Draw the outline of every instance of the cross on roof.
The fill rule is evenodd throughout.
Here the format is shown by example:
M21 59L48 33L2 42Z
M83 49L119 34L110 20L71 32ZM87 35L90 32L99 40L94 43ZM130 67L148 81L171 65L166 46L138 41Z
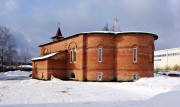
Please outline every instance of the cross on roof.
M60 22L58 24L60 29Z

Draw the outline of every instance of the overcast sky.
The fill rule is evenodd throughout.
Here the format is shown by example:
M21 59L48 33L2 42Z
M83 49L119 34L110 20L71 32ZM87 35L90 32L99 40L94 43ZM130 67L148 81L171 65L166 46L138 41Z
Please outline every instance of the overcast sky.
M102 29L106 23L113 27L114 17L117 16L119 21L118 20L118 25L119 31L143 31L155 33L159 36L159 40L155 41L156 46L156 50L180 47L180 0L0 0L0 26L5 26L11 29L11 31L16 39L18 44L18 48L24 48L28 47L31 52L32 57L39 56L39 45L52 41L49 38L55 35L58 27L58 22L61 22L61 31L64 37L70 36L76 33L91 31L98 31Z

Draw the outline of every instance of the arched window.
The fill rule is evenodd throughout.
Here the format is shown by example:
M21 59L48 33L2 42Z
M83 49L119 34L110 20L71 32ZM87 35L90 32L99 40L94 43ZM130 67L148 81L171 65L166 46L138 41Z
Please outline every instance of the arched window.
M133 62L136 63L137 63L137 47L134 47L133 50Z
M98 50L98 62L102 62L102 47L99 47Z
M75 77L75 75L72 71L69 76L70 79L74 79Z
M44 54L48 54L48 49L44 49L43 55Z
M76 58L77 54L76 56L77 50L76 51L77 47L77 44L75 42L71 42L69 45L68 50L69 48L70 55L69 53L70 57L70 63L76 63L76 62L77 56Z

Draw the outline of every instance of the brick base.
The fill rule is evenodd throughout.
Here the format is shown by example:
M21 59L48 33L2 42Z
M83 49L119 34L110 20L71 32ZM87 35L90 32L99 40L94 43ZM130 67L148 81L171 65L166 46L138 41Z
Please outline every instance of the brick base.
M137 79L144 77L153 77L154 76L154 72L152 71L117 71L117 72L116 76L117 74L116 79L118 81L130 81L134 80L134 75L136 74L137 75Z
M115 77L114 72L114 70L87 70L89 71L85 71L87 72L85 76L87 77L85 77L87 81L114 81ZM98 80L98 73L102 73L102 80Z

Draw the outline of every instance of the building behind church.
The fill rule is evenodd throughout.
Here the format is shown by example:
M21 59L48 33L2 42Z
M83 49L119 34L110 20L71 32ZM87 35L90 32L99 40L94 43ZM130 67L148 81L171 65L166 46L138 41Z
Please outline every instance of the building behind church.
M59 27L55 36L51 38L52 42L44 44L39 46L40 48L40 57L32 59L32 63L33 67L32 77L38 79L49 80L53 76L57 78L66 80L67 79L71 79L81 81L129 81L143 77L153 77L154 73L154 50L155 48L154 41L158 39L158 37L156 34L144 32L119 32L101 31L85 32L73 35L65 38L62 35Z
M179 66L180 68L180 47L176 48L166 49L162 50L158 50L154 52L154 66L156 70L159 69L164 70L168 69L168 68L172 70L177 70L173 68L177 67L175 66Z

